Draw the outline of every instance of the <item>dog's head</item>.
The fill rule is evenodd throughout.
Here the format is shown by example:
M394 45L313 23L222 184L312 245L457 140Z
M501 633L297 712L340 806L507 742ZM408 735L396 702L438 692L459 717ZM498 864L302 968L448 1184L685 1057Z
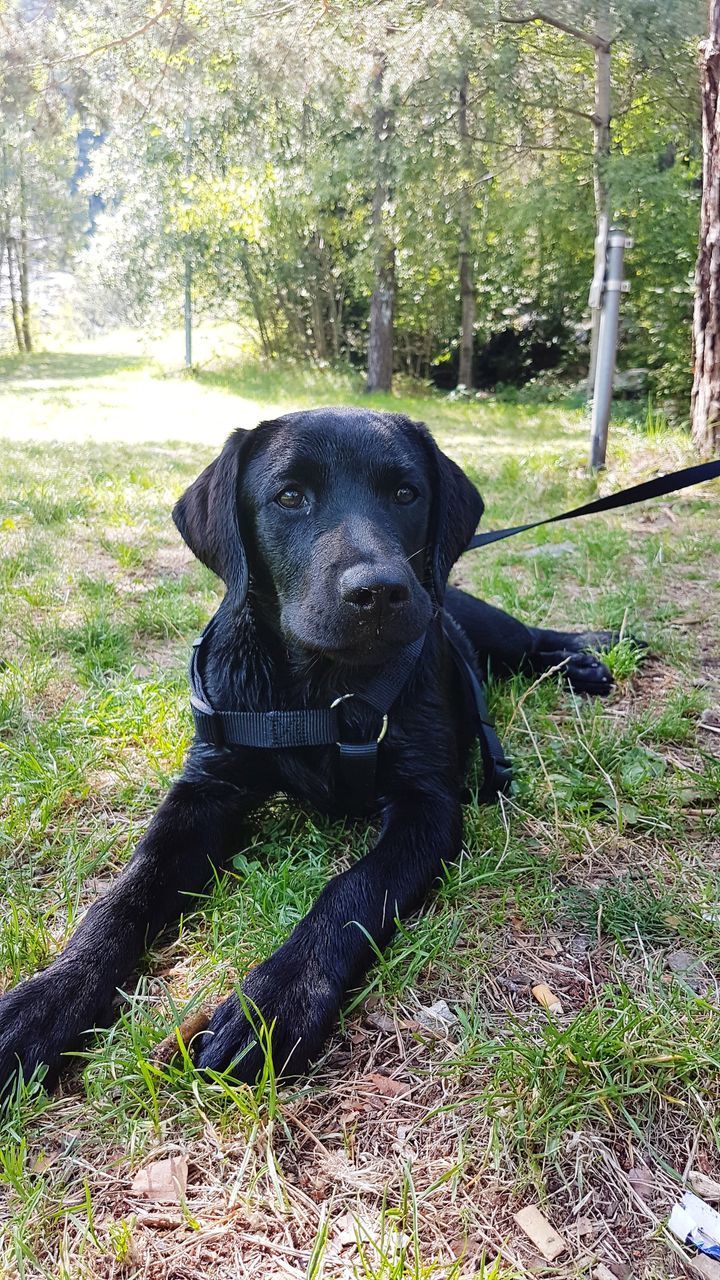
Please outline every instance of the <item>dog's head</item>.
M426 427L401 415L358 409L320 409L289 414L247 431L235 431L219 456L181 497L173 511L174 522L194 554L225 581L232 603L242 608L249 588L262 615L294 647L354 664L380 662L422 633L442 598L450 569L469 541L484 509L480 495L460 469L438 449Z

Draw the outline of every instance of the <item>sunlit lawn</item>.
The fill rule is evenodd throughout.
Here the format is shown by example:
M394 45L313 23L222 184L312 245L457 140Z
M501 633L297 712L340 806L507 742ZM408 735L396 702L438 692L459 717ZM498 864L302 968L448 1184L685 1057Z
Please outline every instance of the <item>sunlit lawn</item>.
M636 1276L680 1274L661 1225L688 1169L718 1175L716 1119L720 1041L719 739L705 710L720 709L718 486L676 500L539 532L467 557L458 571L464 584L533 622L617 627L648 640L653 655L640 670L627 642L611 654L621 685L608 703L578 702L552 679L495 688L492 701L518 775L506 810L467 808L466 852L427 911L410 923L347 1006L345 1024L305 1086L232 1090L197 1079L189 1063L154 1064L151 1051L191 1004L215 997L286 936L331 873L365 847L369 834L320 821L280 803L267 809L255 845L240 852L231 876L210 888L205 908L164 941L120 998L120 1021L73 1064L53 1099L32 1088L8 1110L0 1131L0 1274L9 1276L272 1276L455 1277L527 1275L537 1256L512 1222L512 1211L536 1201L569 1243L552 1275L589 1275L594 1262L631 1266ZM180 764L191 735L185 669L190 640L219 600L218 584L184 550L169 517L173 501L232 430L289 407L364 402L360 375L213 361L209 345L194 378L173 369L174 351L105 344L0 363L0 966L8 985L54 956L86 905L125 861ZM477 479L486 499L488 526L552 513L594 491L584 471L587 427L581 410L406 394L372 401L429 421L439 440ZM637 417L613 426L607 489L685 463L687 438ZM186 1204L159 1209L131 1195L132 1175L144 1159L184 1150L191 1161ZM457 1018L445 1033L425 1029L416 1015L443 998ZM552 987L563 1012L549 1018L530 992L538 981ZM631 1170L650 1168L640 1209Z

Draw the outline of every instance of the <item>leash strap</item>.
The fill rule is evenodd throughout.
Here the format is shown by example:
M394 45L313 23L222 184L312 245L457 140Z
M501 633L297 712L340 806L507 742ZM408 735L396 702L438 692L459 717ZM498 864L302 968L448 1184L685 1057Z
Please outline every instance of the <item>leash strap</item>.
M720 460L715 460L669 473L595 500L564 513L526 524L475 534L465 550L470 550L493 543L532 529L586 515L615 509L678 491L720 477Z

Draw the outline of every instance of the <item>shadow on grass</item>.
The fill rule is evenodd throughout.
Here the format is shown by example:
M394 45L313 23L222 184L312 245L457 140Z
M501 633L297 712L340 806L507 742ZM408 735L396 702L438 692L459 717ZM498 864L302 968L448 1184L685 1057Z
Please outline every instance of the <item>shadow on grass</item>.
M570 422L580 422L582 405L577 396L555 397L555 404L545 403L537 392L524 398L520 390L508 398L489 396L454 396L425 383L414 381L402 375L395 375L392 393L365 392L365 375L361 370L344 366L322 368L277 360L270 362L248 360L241 363L224 365L219 368L195 370L193 376L197 384L267 406L270 411L336 405L350 405L405 414L411 418L419 418L442 430L464 433L475 440L479 429L486 432L498 431L516 441L521 430L525 447L531 443L548 443L548 438L558 434L558 411L568 413Z
M474 429L477 414L486 419L493 415L486 402L454 401L443 392L396 374L392 393L365 392L365 373L348 367L322 368L284 363L279 360L271 363L251 362L195 371L194 379L199 385L253 401L268 408L269 417L277 411L294 410L324 406L350 406L398 413L432 422L449 429ZM517 416L517 408L502 408L496 414L503 422Z
M82 379L101 378L128 371L138 371L149 364L146 358L137 356L90 354L77 352L57 353L46 352L29 355L0 356L0 389L4 386L16 394L24 389L22 383L27 384L28 390L32 390L35 381L50 380L55 383L74 383Z
M324 369L276 361L268 364L252 361L229 365L218 369L197 371L193 376L199 384L262 402L306 400L317 402L319 397L332 395L334 403L353 404L363 398L363 379L361 374L348 368ZM390 402L392 397L383 395L382 400ZM375 397L369 398L375 404Z

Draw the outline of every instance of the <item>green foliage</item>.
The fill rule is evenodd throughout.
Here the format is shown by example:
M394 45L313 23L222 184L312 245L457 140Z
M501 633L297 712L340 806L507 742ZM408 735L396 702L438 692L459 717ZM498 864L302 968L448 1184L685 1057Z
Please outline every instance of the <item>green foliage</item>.
M117 39L116 18L83 0L71 10L27 20L19 1L11 5L7 25L23 71L5 72L9 144L17 151L23 138L28 173L53 175L55 197L31 182L34 226L64 225L57 194L74 167L74 135L82 124L104 134L75 200L98 194L105 203L94 233L75 259L85 324L177 320L186 261L192 269L194 312L238 321L266 356L363 363L374 268L371 220L375 173L373 76L379 50L386 61L382 85L388 191L382 218L395 246L395 366L419 378L451 376L458 341L460 212L467 202L477 304L476 336L480 345L510 329L524 344L505 380L521 381L545 365L578 377L587 363L587 301L596 217L593 160L594 47L546 21L506 23L492 4L362 3L357 11L288 6L269 20L259 0L240 0L230 24L205 0L176 12L175 0L136 39ZM598 166L609 191L610 211L636 238L627 262L633 290L623 302L622 363L649 367L655 397L686 402L690 375L690 301L698 215L699 140L695 48L702 21L699 0L633 0L612 11L612 127L610 163ZM20 57L29 40L37 68L51 66L67 39L104 51L95 60L71 62L65 88ZM571 26L592 34L592 16L578 0L564 0L563 13ZM466 146L458 133L459 85L468 77Z

